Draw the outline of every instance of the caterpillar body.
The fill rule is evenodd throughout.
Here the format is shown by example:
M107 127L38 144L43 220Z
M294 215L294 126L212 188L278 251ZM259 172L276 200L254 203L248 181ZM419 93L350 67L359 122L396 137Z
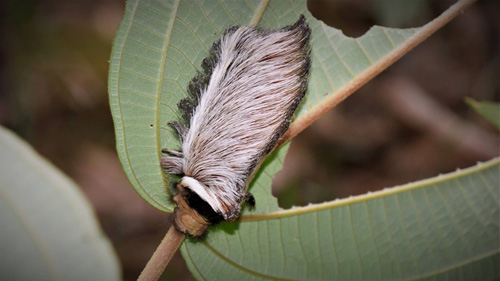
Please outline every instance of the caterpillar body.
M306 92L310 65L310 29L302 14L298 21L292 25L276 30L264 30L257 27L239 26L228 28L211 48L208 56L202 61L202 68L188 85L188 97L179 102L178 106L183 113L183 120L168 123L176 130L181 141L181 151L164 149L165 156L161 157L161 164L167 173L178 175L182 178L176 185L177 195L173 197L177 205L174 211L174 222L177 230L195 237L201 236L209 225L225 220L232 221L238 218L243 202L255 203L252 195L246 190L253 175L267 155L272 151L280 138L288 128L293 114Z

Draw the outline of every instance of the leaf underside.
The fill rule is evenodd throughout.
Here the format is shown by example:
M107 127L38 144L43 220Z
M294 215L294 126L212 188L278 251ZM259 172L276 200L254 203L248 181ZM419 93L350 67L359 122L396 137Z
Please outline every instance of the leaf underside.
M189 239L182 246L182 253L191 271L198 280L428 280L491 280L500 277L500 219L499 206L500 184L499 158L484 164L427 180L362 196L299 208L260 216L255 220L244 221L237 224L224 224L212 228L203 242Z

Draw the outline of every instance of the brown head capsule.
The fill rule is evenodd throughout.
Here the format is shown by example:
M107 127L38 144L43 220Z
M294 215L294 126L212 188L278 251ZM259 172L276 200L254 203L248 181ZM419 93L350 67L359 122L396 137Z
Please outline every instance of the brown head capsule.
M178 193L173 199L177 205L174 211L174 222L176 229L183 233L191 235L193 237L198 237L202 235L210 224L210 222L206 220L194 209L189 206L186 199L189 199L189 192L185 191L181 184L178 187Z

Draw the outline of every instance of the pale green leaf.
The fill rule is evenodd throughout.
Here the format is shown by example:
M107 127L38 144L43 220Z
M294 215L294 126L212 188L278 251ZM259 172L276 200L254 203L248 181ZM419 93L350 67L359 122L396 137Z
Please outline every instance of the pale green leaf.
M43 159L25 143L6 129L0 127L0 272L0 280L120 280L120 268L111 244L101 231L91 207L75 184L49 163Z
M500 277L500 214L499 210L500 182L499 158L474 167L429 179L360 196L260 215L247 215L237 224L225 224L212 228L205 240L187 240L182 247L182 253L191 271L198 280L493 280Z
M376 26L359 39L348 38L339 31L314 19L307 10L305 1L201 1L131 0L127 2L125 15L114 41L109 76L109 96L115 127L118 154L128 178L138 193L152 205L161 210L171 212L174 207L168 196L168 184L160 166L161 148L179 148L179 143L167 122L179 119L180 114L176 106L177 102L186 96L186 86L197 70L212 44L226 28L235 25L245 25L256 23L266 28L279 28L295 22L301 14L305 14L312 29L312 65L309 90L296 115L297 118L303 116L348 83L410 39L417 29L390 29ZM280 170L283 157L279 157L267 164L265 172L266 180L260 181L263 188L249 187L252 193L267 203L273 201L270 197L270 183L274 173ZM257 212L271 208L259 201Z
M489 102L483 101L485 102L479 102L469 98L466 99L467 104L471 107L478 113L488 120L489 121L498 129L500 129L500 103Z

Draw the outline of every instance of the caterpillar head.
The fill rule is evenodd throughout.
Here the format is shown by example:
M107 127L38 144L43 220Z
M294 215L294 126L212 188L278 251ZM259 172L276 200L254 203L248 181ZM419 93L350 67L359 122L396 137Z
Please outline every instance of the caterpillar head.
M194 209L189 206L188 202L191 192L183 188L180 183L178 186L178 193L173 199L177 205L174 210L174 223L177 230L183 233L188 234L193 237L199 237L203 235L210 224L210 222L206 220Z
M200 237L206 230L210 224L215 224L223 220L223 216L215 211L210 205L195 192L196 188L192 185L200 185L197 181L189 177L184 177L182 181L177 186L178 193L174 196L173 200L178 204L174 210L174 222L177 229L178 230L193 237Z

